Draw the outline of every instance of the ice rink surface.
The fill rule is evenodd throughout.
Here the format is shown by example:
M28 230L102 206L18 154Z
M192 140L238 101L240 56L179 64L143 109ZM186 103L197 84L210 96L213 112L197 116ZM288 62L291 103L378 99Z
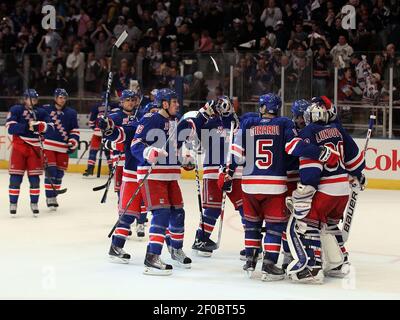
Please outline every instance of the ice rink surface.
M2 256L0 266L0 299L400 299L400 191L376 190L367 190L359 196L355 218L347 248L350 253L352 268L350 275L344 279L325 278L326 282L322 286L294 284L288 280L277 282L263 282L259 280L261 261L254 279L249 279L242 270L243 262L239 260L239 252L243 247L243 233L239 216L228 201L220 249L210 258L196 257L191 249L199 219L194 181L185 180L180 182L184 197L186 213L186 232L184 250L193 259L192 270L174 268L173 276L165 277L146 276L142 274L146 240L140 242L131 237L124 249L132 255L131 263L127 265L109 263L107 255L110 244L107 234L117 218L116 209L116 195L110 190L107 204L99 204L103 191L93 192L92 187L105 183L105 178L86 180L77 174L66 174L63 186L68 188L68 193L59 196L60 207L57 212L51 212L46 208L43 187L39 205L41 211L38 218L33 218L29 205L29 185L25 176L21 190L17 218L11 218L9 213L8 192L8 171L0 171L0 231ZM163 249L163 260L169 261L166 248ZM216 229L213 235L216 239Z

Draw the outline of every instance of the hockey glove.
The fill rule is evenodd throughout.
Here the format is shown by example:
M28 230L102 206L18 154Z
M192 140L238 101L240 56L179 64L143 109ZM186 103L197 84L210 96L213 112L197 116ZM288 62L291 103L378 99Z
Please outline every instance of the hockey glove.
M47 123L42 121L31 121L29 124L29 130L35 133L40 134L46 132L47 128Z
M364 174L360 174L362 175L359 177L352 176L352 178L350 181L351 187L353 188L357 188L361 191L364 191L367 184L367 180Z
M143 155L144 157L147 161L148 162L152 164L157 162L160 157L167 157L169 153L162 149L154 147L146 147L143 152Z
M76 148L77 150L78 144L77 140L73 139L69 139L68 142L68 147L67 154L71 154L71 153L75 152Z
M211 118L215 118L218 114L216 107L217 103L215 100L210 100L201 108L200 108L199 112L206 120L210 120Z
M336 166L340 158L340 153L336 151L329 147L325 146L321 146L320 149L321 150L319 158L320 161L326 163L329 167L333 167Z
M125 152L124 143L117 143L114 141L106 140L104 143L104 147L109 150L121 152Z
M297 189L293 191L292 197L293 205L293 213L296 219L302 219L306 217L310 211L312 202L312 199L316 191L316 190L313 186L309 185L304 185L298 182Z
M187 152L184 156L183 154L182 164L182 168L187 171L191 171L194 170L195 167L194 162L195 164L195 159L193 157L190 153L191 152Z
M232 187L234 171L230 166L226 167L220 167L218 179L218 183L217 181L218 187L223 191L227 191L225 192L229 193L232 191Z
M102 131L105 136L108 136L112 134L114 127L115 126L113 121L111 118L105 117L102 115L97 118L97 127Z

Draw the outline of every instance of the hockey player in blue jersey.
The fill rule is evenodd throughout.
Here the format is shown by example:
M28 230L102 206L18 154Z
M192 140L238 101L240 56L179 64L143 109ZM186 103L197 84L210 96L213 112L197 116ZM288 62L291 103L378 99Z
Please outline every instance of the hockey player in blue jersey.
M46 111L49 115L54 125L54 131L45 133L44 147L46 156L48 160L48 169L46 173L45 182L46 201L47 205L51 210L55 211L58 207L57 194L52 188L51 181L56 190L60 189L65 170L67 170L69 158L69 154L75 151L79 144L79 140L80 134L78 126L77 112L73 109L66 106L68 95L65 89L57 88L54 92L54 103L43 106Z
M362 190L365 183L365 178L362 172L365 166L364 154L357 146L354 141L337 122L329 123L329 114L324 104L313 102L304 113L304 118L307 126L299 133L299 137L308 141L310 145L325 146L336 150L340 155L339 162L334 165L325 164L308 157L300 157L300 181L288 204L292 208L293 214L289 222L288 231L288 242L294 244L290 247L292 255L296 258L287 268L288 273L295 282L322 283L324 278L322 269L321 242L320 238L321 230L327 224L337 225L343 214L348 201L349 193L349 176L358 181Z
M285 200L287 192L287 173L285 148L288 143L292 145L290 149L293 155L305 154L314 159L318 159L333 164L337 162L338 154L328 147L319 147L310 145L296 137L296 131L293 123L290 119L278 116L278 112L281 107L281 101L279 97L273 94L267 94L260 97L259 104L260 117L251 117L241 122L241 130L235 135L235 142L232 147L232 151L236 158L236 162L245 160L242 179L243 201L246 230L245 228L246 263L243 268L250 273L254 271L258 257L258 249L261 244L261 229L264 219L266 223L266 232L263 243L264 255L262 270L262 280L266 281L281 280L285 275L284 271L276 266L280 251L282 234L286 227L288 216L286 211Z
M101 148L101 136L102 138L101 132L97 125L97 118L103 114L104 114L105 108L104 102L105 96L105 91L102 95L102 102L94 105L91 109L89 116L89 127L93 130L93 134L91 140L87 165L87 168L84 173L82 177L89 178L93 177L93 173L96 162L97 153ZM106 157L108 166L111 171L112 168L112 160L110 157L110 151L103 149L104 153ZM109 112L111 113L117 111L119 108L119 106L113 103L109 103Z
M241 181L241 173L242 169L239 165L234 171L230 171L226 166L229 132L232 121L236 130L239 125L239 121L237 117L234 113L232 104L230 100L227 96L221 96L215 101L209 101L207 105L214 105L220 116L210 119L200 128L196 128L197 134L200 139L201 147L204 152L203 170L203 188L202 207L204 210L196 235L195 241L191 248L199 254L199 255L209 257L216 248L216 244L209 238L221 213L222 199L225 173L229 175L230 181L229 186L225 185L228 197L231 201L235 209L243 216ZM206 134L203 138L202 132Z
M182 145L187 139L184 133L184 129L194 130L193 121L199 121L197 127L201 126L201 122L207 121L201 116L194 120L187 121L184 119L178 123L176 118L179 108L178 98L175 92L169 89L159 89L156 96L156 101L161 108L159 112L145 115L140 122L131 145L131 152L139 161L137 173L139 181L144 180L141 191L147 209L153 213L149 232L150 236L144 263L145 267L144 274L153 275L171 275L173 266L163 262L160 258L167 228L169 230L171 249L171 257L178 266L185 268L191 268L191 259L182 251L184 236L184 224L185 212L183 208L183 200L178 181L180 174L181 163L177 159L176 155L180 154ZM212 108L203 109L201 113L213 114L214 112Z
M122 175L122 181L120 195L120 200L118 206L118 212L121 217L112 237L112 243L109 252L110 259L115 262L128 263L130 259L130 254L126 253L123 249L127 238L130 234L132 222L140 220L141 210L143 200L140 193L129 206L123 216L121 216L124 212L132 195L138 186L137 175L137 160L130 151L130 146L138 125L138 121L135 116L137 105L137 94L129 90L122 91L120 99L121 103L121 109L111 114L106 118L100 116L98 120L98 125L104 134L105 143L109 149L124 153L124 165ZM142 231L144 237L144 227Z
M38 203L40 191L40 181L39 177L43 171L43 157L40 140L45 132L50 132L54 130L53 124L48 114L42 107L38 106L38 95L35 89L28 89L24 92L23 99L23 104L18 104L11 107L6 120L6 126L9 135L12 135L11 153L9 163L10 185L9 183L10 214L15 215L17 210L17 205L21 185L25 171L27 171L30 187L31 210L35 216L39 213Z

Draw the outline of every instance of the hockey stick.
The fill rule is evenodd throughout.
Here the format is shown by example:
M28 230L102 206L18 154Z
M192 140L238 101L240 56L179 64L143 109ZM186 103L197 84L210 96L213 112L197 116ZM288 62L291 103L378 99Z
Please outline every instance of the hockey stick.
M154 161L156 162L153 162L149 169L143 178L140 182L135 191L132 195L130 199L125 207L123 212L119 217L117 221L112 228L108 235L108 238L110 238L114 232L119 223L120 223L121 219L126 213L129 207L139 193L142 187L151 173L158 161ZM182 120L184 120L183 118L178 122L176 122L177 124L172 133L165 142L161 149L164 150L171 139L176 133L178 129L178 127Z
M35 153L36 155L42 158L43 158L45 175L47 175L48 180L49 179L52 190L57 194L55 195L64 194L67 190L67 188L57 190L53 183L51 175L49 175L48 170L49 169L47 156L45 154L42 138L44 139L43 135L39 133L38 134L38 139L40 144L41 154L42 155L38 155L37 154L35 149L33 147L32 149ZM37 119L35 112L33 111L33 105L31 97L29 93L30 102L32 107L32 110L29 111L33 117L35 122Z
M79 164L85 154L89 148L89 144L85 144L85 149L83 153L81 155L76 164Z
M117 160L110 173L103 196L101 200L101 203L105 203L107 198L108 191L111 184L111 182L114 176L118 166L118 164L120 160L122 153L120 153Z
M216 245L217 250L220 246L221 239L222 233L222 228L224 216L225 209L226 195L226 191L224 190L223 192L221 208L220 220L218 232L218 237ZM233 142L233 135L235 123L234 121L231 121L231 124L229 136L229 142L227 156L227 161L226 165L229 166L231 163L231 149Z
M198 157L199 155L197 151L196 150L195 167L195 175L196 183L197 195L199 211L200 216L200 220L203 236L205 235L204 225L203 216L203 212L201 194L201 190L199 174Z
M358 195L360 191L360 185L358 181L356 181L351 184L351 194L343 221L342 232L343 242L346 242L348 239L353 218L354 213L358 198ZM376 115L370 115L369 121L369 125L367 135L363 152L365 157L369 142L371 136L374 123L376 119Z
M104 115L105 119L107 117L108 107L112 82L113 78L113 73L112 68L113 60L115 52L115 48L119 48L123 42L124 42L128 35L128 34L125 29L119 37L115 43L112 48L110 66L110 70L108 76L107 87L105 101L105 108ZM101 173L102 158L103 148L104 150L103 141L104 134L102 131L102 138L99 158L97 172L97 178L99 178Z

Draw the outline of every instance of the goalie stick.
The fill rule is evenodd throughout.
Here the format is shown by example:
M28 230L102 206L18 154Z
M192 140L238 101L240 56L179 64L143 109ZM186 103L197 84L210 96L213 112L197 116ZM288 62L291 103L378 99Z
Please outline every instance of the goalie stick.
M351 185L351 193L347 208L346 209L345 215L343 219L343 226L342 228L343 240L345 243L348 239L353 218L358 198L359 191L361 191L359 181L354 181ZM376 119L376 115L370 115L369 121L369 125L367 135L363 152L365 157L369 142L371 136L374 123Z

